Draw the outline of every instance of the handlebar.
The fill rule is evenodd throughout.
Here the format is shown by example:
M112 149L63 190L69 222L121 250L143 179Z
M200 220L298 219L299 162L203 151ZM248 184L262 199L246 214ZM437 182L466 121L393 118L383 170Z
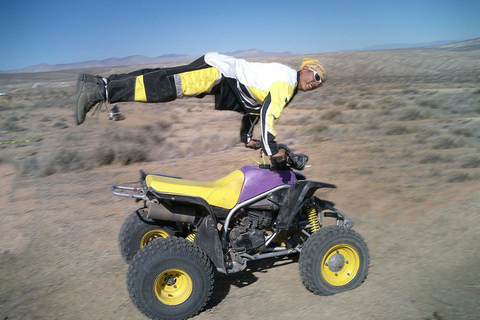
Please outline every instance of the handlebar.
M298 154L294 153L293 150L292 150L285 145L283 144L278 144L278 147L283 149L286 151L287 159L287 164L292 168L298 170L303 170L309 158L305 155L300 153Z
M278 144L278 148L285 150L286 156L286 160L283 160L283 157L271 157L271 161L273 166L278 169L283 170L281 169L286 169L289 167L298 170L303 170L308 160L308 156L301 154L297 154L293 152L290 148L283 144ZM262 149L263 145L261 140L252 140L256 142L255 143L252 148L256 150L258 149Z

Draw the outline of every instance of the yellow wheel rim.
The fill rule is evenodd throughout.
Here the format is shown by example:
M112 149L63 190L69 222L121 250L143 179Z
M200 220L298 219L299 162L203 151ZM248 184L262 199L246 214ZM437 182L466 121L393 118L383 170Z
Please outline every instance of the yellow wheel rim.
M351 246L347 244L338 244L331 248L324 256L322 260L321 272L324 278L330 285L337 286L342 286L347 284L355 278L360 266L360 260L357 251Z
M142 248L146 245L151 241L159 237L166 238L170 235L167 232L161 229L156 229L154 230L149 231L141 238L140 248Z
M159 275L156 279L154 285L154 289L156 297L163 303L167 305L178 305L182 303L187 300L190 296L192 292L193 288L193 283L191 277L185 272L179 269L168 269Z

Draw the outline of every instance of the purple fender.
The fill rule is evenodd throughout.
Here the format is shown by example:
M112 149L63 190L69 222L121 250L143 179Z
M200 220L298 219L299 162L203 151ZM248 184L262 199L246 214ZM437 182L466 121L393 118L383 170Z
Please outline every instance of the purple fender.
M296 181L294 172L291 170L276 170L262 169L257 166L245 166L239 169L244 173L245 178L241 192L237 203L241 203L260 194L279 186L284 185L292 185Z

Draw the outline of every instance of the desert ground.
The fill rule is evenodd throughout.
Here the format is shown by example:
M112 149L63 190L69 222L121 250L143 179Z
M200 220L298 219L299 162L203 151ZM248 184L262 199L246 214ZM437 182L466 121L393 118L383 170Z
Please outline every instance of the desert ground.
M317 196L332 201L356 223L354 229L362 235L369 247L371 260L368 278L360 287L352 291L327 297L314 295L303 286L298 267L298 256L254 262L245 272L217 277L214 293L206 309L194 319L442 319L480 319L480 50L469 48L440 50L402 50L336 53L309 55L321 60L329 72L329 79L323 88L309 93L300 92L284 112L276 127L278 141L308 155L310 166L303 171L309 179L335 184L339 189L317 192ZM246 149L238 140L241 114L213 110L213 98L183 99L167 104L118 103L125 121L110 121L106 113L88 114L84 125L76 126L72 118L77 74L83 72L106 75L134 70L141 66L122 67L27 74L0 74L0 116L0 302L0 319L146 319L130 301L126 286L127 265L120 256L117 237L122 223L140 205L132 200L113 196L109 191L112 184L136 184L140 169L200 180L215 180L259 158L259 152ZM289 56L248 59L252 61L278 61L296 68L303 56Z

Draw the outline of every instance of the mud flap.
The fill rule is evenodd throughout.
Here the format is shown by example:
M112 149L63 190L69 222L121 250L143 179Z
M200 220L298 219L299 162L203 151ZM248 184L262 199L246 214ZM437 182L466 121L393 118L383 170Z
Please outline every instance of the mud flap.
M290 226L295 216L301 208L305 203L305 201L311 198L317 189L322 188L336 188L335 185L325 183L309 181L298 181L290 188L286 197L281 207L276 225L277 229L288 229Z
M218 272L226 274L225 262L223 256L223 252L218 231L214 220L211 215L206 215L200 222L197 227L197 231L194 242L197 245L204 251L211 260L215 266Z

